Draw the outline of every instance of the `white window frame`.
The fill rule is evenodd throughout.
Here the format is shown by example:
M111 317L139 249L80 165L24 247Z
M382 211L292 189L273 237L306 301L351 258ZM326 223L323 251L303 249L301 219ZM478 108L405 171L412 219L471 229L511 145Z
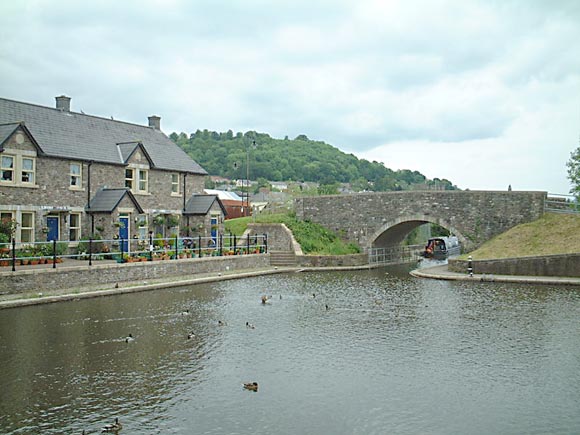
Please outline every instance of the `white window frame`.
M137 180L138 180L137 193L148 193L148 171L144 169L138 169L137 171L138 175Z
M175 196L180 196L180 174L178 173L172 173L171 176L171 194Z
M147 194L149 193L148 189L149 185L148 178L149 173L148 169L136 167L126 167L125 170L125 187L127 187L135 194ZM127 177L129 171L132 177Z
M17 237L17 241L20 241L22 243L35 243L35 212L20 212L20 224L16 231ZM31 226L24 226L24 218L23 220L24 215L30 215L30 222ZM23 235L26 233L30 234L28 240L24 240Z
M146 215L139 215L137 218L137 227L138 235L140 240L148 240L148 216Z
M125 168L125 187L129 188L129 189L133 190L136 170L135 168ZM128 175L129 171L131 175L129 178Z
M78 190L82 189L82 180L83 164L76 162L72 162L69 166L69 188L74 190ZM73 172L73 167L78 167L78 173ZM73 180L77 181L73 184Z
M36 187L36 155L29 152L25 152L17 150L16 152L9 153L5 151L0 156L0 185L6 185L26 187ZM24 169L24 161L29 159L32 163L32 169ZM4 180L4 172L11 172L11 180ZM11 167L4 165L4 159L11 159L12 163ZM29 181L22 181L26 174L29 174Z
M70 213L69 216L69 241L74 242L79 242L81 239L81 213ZM76 225L73 226L73 216L77 218L77 220Z
M0 183L11 184L15 184L16 176L16 155L6 154L0 154ZM4 166L4 158L9 158L12 162L11 166ZM11 172L11 177L9 180L4 178L4 172Z
M21 156L20 161L20 180L21 184L28 185L35 185L36 163L36 158L29 156ZM32 162L32 169L24 169L24 163L26 159ZM25 181L24 178L28 173L29 180Z

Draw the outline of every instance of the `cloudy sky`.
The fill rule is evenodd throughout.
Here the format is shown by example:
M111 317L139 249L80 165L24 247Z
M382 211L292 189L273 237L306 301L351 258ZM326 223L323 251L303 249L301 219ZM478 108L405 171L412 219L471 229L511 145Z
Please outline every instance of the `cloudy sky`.
M505 190L510 183L514 190L546 190L553 193L569 193L565 164L580 143L580 0L452 0L154 0L120 1L24 0L0 2L0 96L52 107L56 95L72 96L72 110L146 125L148 115L160 115L163 131L191 133L198 129L243 131L254 130L280 138L305 134L365 159L383 162L388 168L417 170L431 178L446 178L463 189Z

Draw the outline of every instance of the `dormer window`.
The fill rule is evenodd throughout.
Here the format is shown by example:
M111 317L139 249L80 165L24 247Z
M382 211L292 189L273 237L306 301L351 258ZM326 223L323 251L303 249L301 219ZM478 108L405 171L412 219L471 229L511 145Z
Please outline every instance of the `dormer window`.
M134 169L126 169L125 172L125 187L129 188L129 189L133 190L134 174Z
M129 188L133 193L138 194L148 194L148 170L140 168L126 168L125 171L125 187Z
M23 157L22 162L21 179L22 183L30 184L34 184L35 166L35 158Z
M4 182L8 182L12 183L14 180L14 160L15 162L14 156L5 155L1 157L0 164L0 181Z
M35 186L35 164L36 160L35 157L28 156L18 152L14 154L3 154L0 158L0 184L11 184L17 186Z

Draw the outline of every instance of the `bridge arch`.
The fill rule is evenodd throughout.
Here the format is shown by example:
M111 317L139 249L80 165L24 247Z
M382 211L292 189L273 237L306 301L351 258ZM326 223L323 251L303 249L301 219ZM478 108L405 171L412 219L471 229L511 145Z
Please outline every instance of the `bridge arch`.
M448 230L459 239L462 246L469 244L467 238L462 234L460 230L451 223L442 218L434 217L419 213L411 215L397 218L386 222L368 238L369 242L367 248L386 248L398 246L406 237L411 231L423 224L432 223L442 226Z

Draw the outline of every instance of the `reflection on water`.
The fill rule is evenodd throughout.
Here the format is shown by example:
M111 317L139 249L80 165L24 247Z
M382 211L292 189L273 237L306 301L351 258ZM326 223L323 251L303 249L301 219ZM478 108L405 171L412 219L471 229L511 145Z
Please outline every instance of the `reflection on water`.
M118 416L124 426L122 434L463 434L580 433L580 290L571 288L520 286L476 282L458 283L410 278L404 270L390 269L357 272L309 273L262 277L207 285L0 311L0 434L28 434L95 433ZM243 390L242 383L256 381L260 384L258 393ZM264 294L273 296L265 306L259 299ZM125 339L130 333L136 340L127 343Z

